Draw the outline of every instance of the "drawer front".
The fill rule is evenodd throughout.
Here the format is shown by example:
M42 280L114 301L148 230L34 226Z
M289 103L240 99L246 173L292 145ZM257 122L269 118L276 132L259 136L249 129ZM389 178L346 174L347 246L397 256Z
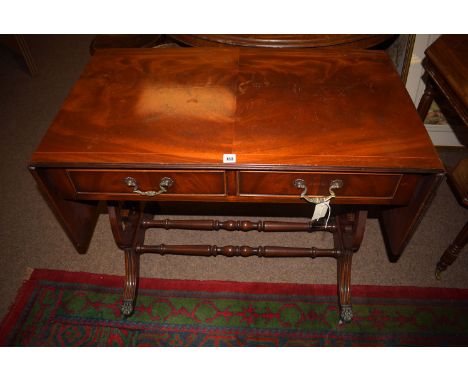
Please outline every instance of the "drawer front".
M171 171L149 170L112 170L88 169L90 170L69 169L67 172L69 178L74 187L76 194L81 195L102 194L111 195L131 195L140 196L133 192L134 187L129 186L125 183L125 179L129 177L133 178L136 182L138 190L143 192L160 190L160 183L163 178L170 178L173 182L171 186L167 187L167 191L157 197L164 197L164 195L226 195L225 179L225 175L224 171Z
M253 171L240 171L238 179L239 196L248 196L288 198L299 198L302 191L293 184L297 178L305 181L308 196L324 196L329 195L330 181L339 180L343 182L342 188L334 190L336 194L335 202L344 201L352 202L358 199L365 203L389 202L397 198L399 202L403 202L410 197L416 182L416 177L399 174L359 173L330 173L322 172L318 173L302 172L275 172Z

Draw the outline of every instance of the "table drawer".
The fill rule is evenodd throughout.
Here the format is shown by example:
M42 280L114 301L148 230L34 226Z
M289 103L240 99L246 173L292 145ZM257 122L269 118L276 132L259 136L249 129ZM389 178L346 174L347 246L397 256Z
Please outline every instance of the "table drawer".
M143 193L150 191L158 192L160 189L160 183L163 178L169 178L172 182L171 186L166 187L167 191L157 197L164 197L164 195L226 195L225 179L225 175L224 171L173 171L151 170L111 170L91 169L87 170L79 169L69 169L67 172L69 178L74 187L76 193L80 195L89 194L124 195L147 196L151 197L153 195L141 195L133 191L137 190ZM126 183L126 178L132 178L136 184L137 188L130 186Z
M341 188L336 190L336 201L348 201L352 202L358 200L365 203L388 202L392 201L403 202L409 199L417 183L417 176L412 175L394 174L366 173L288 172L240 171L238 179L239 196L250 196L288 198L298 198L302 191L295 186L295 179L303 179L307 187L307 196L324 196L329 195L330 182L334 180L341 180L343 184Z

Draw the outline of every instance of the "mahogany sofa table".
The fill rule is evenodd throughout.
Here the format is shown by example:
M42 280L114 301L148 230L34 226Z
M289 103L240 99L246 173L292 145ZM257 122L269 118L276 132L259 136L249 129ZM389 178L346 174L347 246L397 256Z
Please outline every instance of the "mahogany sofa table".
M341 320L347 322L352 319L350 283L352 255L358 250L363 237L368 206L375 205L378 209L390 256L397 260L407 244L444 173L444 169L403 85L388 56L379 51L289 50L275 51L239 48L162 49L113 49L98 51L91 59L31 159L30 168L40 188L78 251L86 252L96 222L98 201L106 201L116 244L125 252L125 278L122 312L127 316L133 311L137 293L140 255L144 253L191 255L333 257L337 259L338 287ZM334 246L326 249L259 246L170 245L144 245L145 231L150 228L282 232L324 230L333 234ZM310 222L183 220L154 220L144 207L146 202L168 203L203 202L217 203L220 207L240 203L268 203L274 205L317 204L324 217ZM331 203L331 211L327 212L326 203Z

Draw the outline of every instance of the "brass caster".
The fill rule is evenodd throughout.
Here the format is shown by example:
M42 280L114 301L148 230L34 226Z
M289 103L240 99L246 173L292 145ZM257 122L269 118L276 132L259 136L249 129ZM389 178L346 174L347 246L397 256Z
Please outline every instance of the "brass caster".
M121 307L121 311L124 316L128 317L132 314L134 309L132 300L124 300L122 305Z
M341 306L340 319L339 324L347 323L351 322L353 317L353 313L352 306L350 305L343 305Z
M435 272L435 278L440 281L441 279L441 272L444 270L440 269L441 268L437 266Z

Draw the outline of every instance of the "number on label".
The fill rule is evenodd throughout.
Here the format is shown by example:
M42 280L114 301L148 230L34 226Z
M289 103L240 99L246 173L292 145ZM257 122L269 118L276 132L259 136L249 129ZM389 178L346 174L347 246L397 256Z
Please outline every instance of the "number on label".
M223 154L223 163L236 163L236 154Z

